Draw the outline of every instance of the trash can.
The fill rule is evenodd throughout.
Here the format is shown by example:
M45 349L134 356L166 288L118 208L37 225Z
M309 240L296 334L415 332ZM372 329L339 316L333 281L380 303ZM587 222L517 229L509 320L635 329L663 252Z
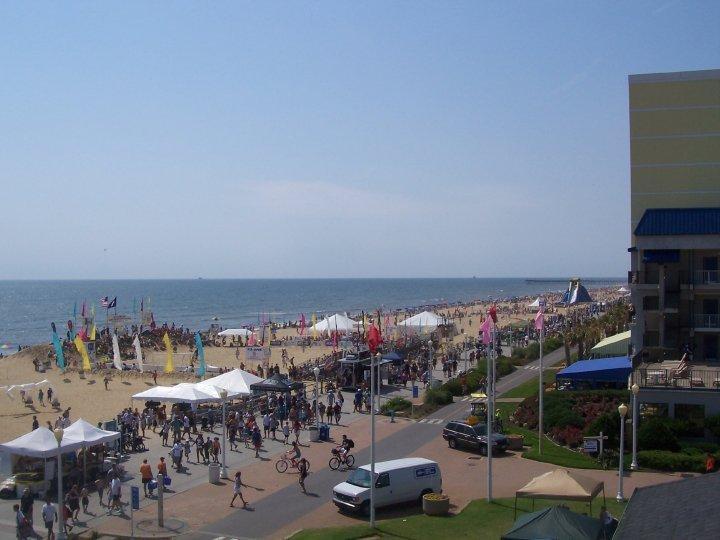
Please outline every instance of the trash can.
M416 399L417 398L419 397L419 388L417 385L413 385L412 390L412 397Z
M211 463L208 468L209 479L209 483L215 484L219 483L220 479L220 464L216 463Z
M329 440L329 436L330 428L328 424L322 423L324 424L320 424L319 429L319 440L323 441L327 441Z
M318 428L314 426L310 426L308 429L310 442L316 442L318 441L320 437L320 433Z

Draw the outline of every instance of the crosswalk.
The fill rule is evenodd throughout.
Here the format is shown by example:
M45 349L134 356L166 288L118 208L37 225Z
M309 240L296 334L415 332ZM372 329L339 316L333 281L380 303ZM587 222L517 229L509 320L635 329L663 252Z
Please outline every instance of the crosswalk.
M537 365L528 365L523 367L525 368L523 369L528 370L539 370L539 366Z
M416 423L436 424L440 424L444 422L444 420L442 419L431 419L423 418L425 419L421 419Z

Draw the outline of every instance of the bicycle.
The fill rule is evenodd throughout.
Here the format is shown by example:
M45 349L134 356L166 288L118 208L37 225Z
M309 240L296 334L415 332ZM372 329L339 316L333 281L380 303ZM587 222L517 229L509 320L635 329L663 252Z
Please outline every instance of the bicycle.
M283 456L276 462L275 467L278 473L282 473L286 472L288 468L293 468L298 469L298 463L293 464L292 459ZM306 460L307 468L308 473L310 469L310 463Z
M336 450L333 450L333 454L335 454L329 461L329 467L333 470L338 470L343 464L348 469L352 468L354 464L354 456L349 453L346 454L344 460L342 460Z

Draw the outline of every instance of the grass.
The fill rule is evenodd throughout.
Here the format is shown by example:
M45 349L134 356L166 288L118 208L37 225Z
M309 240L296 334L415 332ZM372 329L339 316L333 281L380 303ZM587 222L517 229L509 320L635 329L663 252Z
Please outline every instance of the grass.
M539 455L538 446L539 438L537 433L533 431L515 426L510 425L506 431L508 433L518 434L523 435L524 443L527 448L522 455L524 458L542 462L554 464L558 466L585 469L601 469L602 467L598 461L583 454L558 445L547 437L543 441L543 453Z
M538 393L538 381L537 377L533 377L533 378L509 390L500 396L502 398L526 398ZM547 384L555 382L555 378L557 371L554 369L548 369L543 371L543 380L545 384Z
M304 530L292 536L292 540L349 540L373 537L396 539L456 538L497 539L509 530L514 522L514 498L496 499L492 504L482 500L472 501L459 515L444 517L432 517L421 514L379 521L375 530L366 525ZM589 513L588 505L580 502L535 500L535 510L559 504L564 504L577 513ZM625 505L611 498L606 501L608 509L617 519L621 516ZM518 499L518 517L524 512L532 512L532 501L527 499ZM602 498L597 498L592 508L594 518L599 516Z

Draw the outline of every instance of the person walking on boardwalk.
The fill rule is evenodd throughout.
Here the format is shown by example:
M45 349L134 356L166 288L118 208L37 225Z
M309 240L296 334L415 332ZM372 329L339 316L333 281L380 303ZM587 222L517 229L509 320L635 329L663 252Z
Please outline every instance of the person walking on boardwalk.
M308 463L307 461L303 456L298 463L299 477L298 481L303 493L307 495L305 484L305 480L308 475Z
M233 488L233 496L229 506L233 508L235 499L239 496L243 503L243 507L247 507L247 502L244 498L241 489L243 485L241 478L241 471L237 471L235 474Z

